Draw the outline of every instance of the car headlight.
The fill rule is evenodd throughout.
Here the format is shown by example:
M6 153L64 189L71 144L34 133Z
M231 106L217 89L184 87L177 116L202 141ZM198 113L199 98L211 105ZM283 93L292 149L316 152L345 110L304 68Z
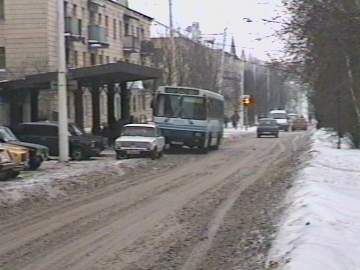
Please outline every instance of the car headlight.
M7 151L1 151L0 154L0 161L3 162L11 162L11 159Z

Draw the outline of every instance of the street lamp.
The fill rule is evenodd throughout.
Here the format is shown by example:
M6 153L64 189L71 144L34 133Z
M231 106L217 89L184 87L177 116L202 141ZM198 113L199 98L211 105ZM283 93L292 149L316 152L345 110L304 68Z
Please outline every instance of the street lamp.
M57 19L58 27L58 79L57 83L58 89L58 115L59 149L59 160L62 162L67 162L69 159L69 148L68 127L67 104L67 92L66 69L65 51L64 20L64 0L58 0L58 9L57 13L58 21Z
M171 75L170 73L171 83L174 86L178 85L177 84L176 63L176 47L174 34L173 19L173 4L172 0L169 0L169 22L170 32L171 52Z

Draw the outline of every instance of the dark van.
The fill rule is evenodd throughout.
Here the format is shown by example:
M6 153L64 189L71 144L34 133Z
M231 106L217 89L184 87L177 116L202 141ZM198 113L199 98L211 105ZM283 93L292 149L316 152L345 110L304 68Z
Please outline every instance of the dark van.
M58 124L53 122L29 122L20 124L16 130L16 135L23 141L43 145L49 148L49 156L59 156L59 149ZM94 136L85 134L74 124L69 124L69 142L70 148L69 150L71 158L75 160L82 160L87 159L90 157L98 156L105 148L107 143L105 138L98 136Z

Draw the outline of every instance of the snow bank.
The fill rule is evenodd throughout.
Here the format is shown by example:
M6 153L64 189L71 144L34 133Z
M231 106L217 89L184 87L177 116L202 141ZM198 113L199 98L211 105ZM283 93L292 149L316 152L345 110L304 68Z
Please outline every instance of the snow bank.
M113 152L104 152L103 157L94 158L87 161L72 161L67 164L61 163L55 160L44 162L40 168L36 171L23 171L18 178L12 180L0 182L0 205L9 205L18 203L24 200L31 200L37 197L48 198L54 198L67 195L65 190L73 184L85 185L93 180L92 177L94 174L106 172L120 177L125 174L125 170L134 169L147 164L147 159L138 159L116 160Z
M288 209L280 228L275 242L269 256L269 268L289 270L352 270L360 269L360 151L348 148L340 150L335 148L336 138L330 133L319 131L314 134L313 158L299 174L294 187L290 192L287 199Z

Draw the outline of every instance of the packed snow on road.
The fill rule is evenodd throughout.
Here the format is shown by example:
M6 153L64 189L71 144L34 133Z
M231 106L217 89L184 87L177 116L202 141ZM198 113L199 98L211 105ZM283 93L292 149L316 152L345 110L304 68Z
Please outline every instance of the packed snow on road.
M314 141L312 152L314 158L299 172L294 186L287 199L287 212L281 224L277 238L269 257L270 268L289 270L320 270L337 269L342 270L349 269L360 269L360 183L360 151L352 149L347 145L341 150L336 149L336 139L333 134L322 130L315 133L313 137Z

